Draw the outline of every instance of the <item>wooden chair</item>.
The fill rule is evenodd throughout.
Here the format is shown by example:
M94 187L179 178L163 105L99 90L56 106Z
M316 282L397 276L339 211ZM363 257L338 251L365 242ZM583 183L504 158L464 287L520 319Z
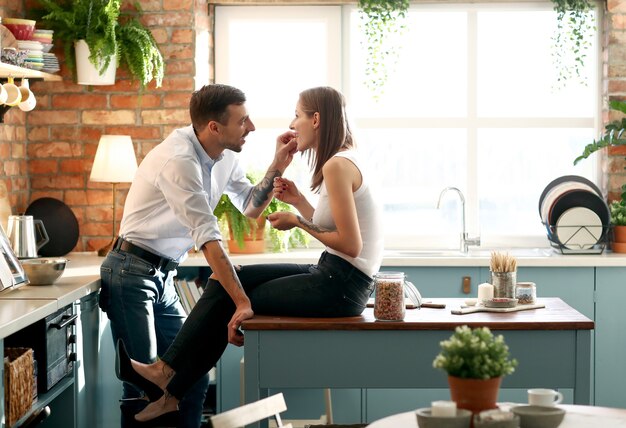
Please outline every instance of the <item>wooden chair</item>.
M291 424L283 425L280 417L280 413L287 410L283 395L284 394L280 393L240 407L215 415L210 417L211 423L213 428L241 428L248 424L254 423L273 416L275 419L278 427L287 428L293 428Z

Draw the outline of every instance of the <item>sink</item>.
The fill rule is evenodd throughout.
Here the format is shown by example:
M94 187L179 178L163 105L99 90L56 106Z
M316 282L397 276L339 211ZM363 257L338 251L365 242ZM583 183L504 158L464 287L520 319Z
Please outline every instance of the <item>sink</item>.
M467 254L463 254L459 250L447 249L419 249L385 250L385 257L409 258L426 257L478 257L491 257L492 251L506 252L514 257L549 257L555 254L553 248L515 248L511 249L501 248L496 249L478 248L470 248Z

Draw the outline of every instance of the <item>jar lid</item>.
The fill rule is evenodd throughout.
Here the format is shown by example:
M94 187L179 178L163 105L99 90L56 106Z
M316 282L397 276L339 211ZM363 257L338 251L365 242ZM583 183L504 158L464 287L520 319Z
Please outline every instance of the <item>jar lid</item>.
M533 282L517 282L516 285L517 287L526 288L533 288L535 287L535 283Z
M375 274L374 275L374 279L403 279L406 277L405 276L404 272L390 271L382 271Z

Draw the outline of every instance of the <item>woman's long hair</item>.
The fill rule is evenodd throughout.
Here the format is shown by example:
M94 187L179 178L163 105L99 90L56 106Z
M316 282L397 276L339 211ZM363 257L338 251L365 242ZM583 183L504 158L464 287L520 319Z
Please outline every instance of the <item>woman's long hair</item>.
M323 180L322 169L323 165L341 149L349 149L355 146L346 115L345 108L345 99L341 93L330 87L315 87L301 92L299 97L300 105L304 113L310 118L315 112L319 113L320 120L319 125L319 141L316 151L307 150L308 162L313 171L311 183L311 190L318 193Z

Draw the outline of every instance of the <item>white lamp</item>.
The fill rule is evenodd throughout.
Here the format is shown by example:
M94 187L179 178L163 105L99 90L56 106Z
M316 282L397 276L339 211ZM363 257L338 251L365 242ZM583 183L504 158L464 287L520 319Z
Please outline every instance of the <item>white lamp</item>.
M137 169L137 162L132 141L130 136L122 135L102 135L100 139L91 172L90 181L99 182L108 182L113 184L113 221L112 238L111 242L97 251L99 256L105 256L111 248L114 242L116 235L116 187L118 183L132 182L135 173Z

